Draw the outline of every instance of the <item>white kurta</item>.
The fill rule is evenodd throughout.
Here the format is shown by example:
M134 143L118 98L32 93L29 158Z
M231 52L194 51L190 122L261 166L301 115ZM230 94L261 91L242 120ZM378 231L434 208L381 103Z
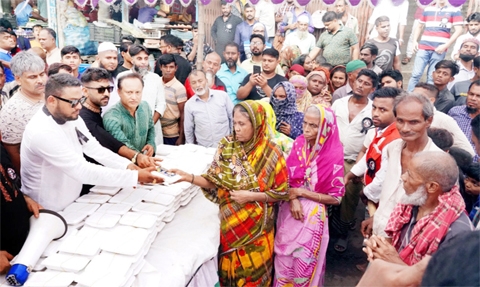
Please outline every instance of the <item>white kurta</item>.
M58 211L62 210L78 198L82 188L82 184L87 184L108 186L129 187L136 186L139 172L125 169L131 162L103 147L99 143L90 133L84 122L80 117L76 120L67 122L63 124L59 124L42 110L39 110L33 117L27 125L24 134L21 147L21 165L22 191L47 209ZM83 154L92 158L105 166L97 165L86 161ZM84 136L79 136L80 132Z

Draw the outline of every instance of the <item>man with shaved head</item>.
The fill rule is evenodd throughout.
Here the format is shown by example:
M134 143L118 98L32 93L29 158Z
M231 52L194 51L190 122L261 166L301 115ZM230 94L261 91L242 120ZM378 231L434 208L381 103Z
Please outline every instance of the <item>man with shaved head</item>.
M418 153L424 151L433 151L444 152L436 146L428 136L427 130L431 125L433 119L434 109L433 104L423 96L415 94L409 94L398 98L397 97L393 111L396 118L396 125L401 138L393 141L382 150L381 169L377 172L373 181L364 188L364 194L370 200L378 204L378 208L375 212L371 220L362 222L362 231L365 237L371 237L373 227L373 234L378 236L389 237L384 231L391 214L405 192L401 177L407 170L413 157Z
M207 84L210 89L224 91L226 92L226 87L224 83L218 78L216 74L220 70L221 62L221 57L216 52L212 52L206 56L202 64L202 69L205 73L207 80ZM190 84L190 79L188 78L185 82L185 86L187 93L188 99L192 97L195 93Z
M393 263L411 266L421 261L424 256L435 253L441 244L459 234L473 229L469 219L465 212L465 204L456 184L459 171L456 162L449 154L438 151L423 151L414 155L401 176L405 193L401 194L398 204L391 214L385 230L387 235L391 237L390 241L378 236L373 236L367 241L365 250L369 260L380 259Z

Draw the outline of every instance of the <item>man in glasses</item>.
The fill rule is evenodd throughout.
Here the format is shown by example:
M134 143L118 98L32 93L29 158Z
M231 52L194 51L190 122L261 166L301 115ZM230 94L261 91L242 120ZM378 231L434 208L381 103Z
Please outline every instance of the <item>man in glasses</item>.
M262 35L253 33L250 38L250 49L252 57L241 62L241 67L249 73L253 73L253 66L262 66L263 58L262 54L266 47L265 37ZM279 63L275 69L275 73L283 77L286 76L284 72Z
M82 86L82 91L86 99L80 112L80 116L84 121L91 134L97 139L102 146L130 160L131 160L137 155L134 163L142 168L156 165L152 158L140 153L138 155L136 151L128 147L123 143L114 138L111 134L106 131L104 127L101 115L101 108L107 105L109 101L110 94L113 90L113 86L110 85L110 74L105 69L99 68L89 68L83 73L81 78ZM87 157L87 160L91 162L98 163L94 160Z
M244 46L244 42L248 42L252 34L258 34L253 32L253 25L259 22L255 20L255 7L251 4L246 3L244 10L246 20L236 26L235 35L234 41L239 45L240 49L240 58L243 62L246 58L245 51L243 47Z
M22 191L45 208L57 211L62 210L78 198L83 184L122 187L133 187L137 185L137 181L144 182L162 182L161 178L151 175L154 168L140 169L129 160L120 156L101 146L91 134L79 114L86 99L83 95L80 81L69 74L57 74L48 79L45 89L45 106L36 113L25 129L24 138L21 148L22 160ZM84 154L103 164L104 167L87 162L83 156Z
M20 145L22 141L24 131L27 124L34 115L44 104L44 97L45 85L47 78L45 71L45 63L41 58L32 52L22 51L17 54L11 61L11 67L12 71L15 76L15 81L21 86L3 107L0 113L0 128L2 137L2 141L6 149L9 154L17 173L20 172Z

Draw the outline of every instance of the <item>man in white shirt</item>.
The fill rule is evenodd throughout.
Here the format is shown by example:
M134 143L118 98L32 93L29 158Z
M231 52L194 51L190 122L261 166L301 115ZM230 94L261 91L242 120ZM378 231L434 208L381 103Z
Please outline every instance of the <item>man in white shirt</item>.
M271 0L261 0L254 6L256 7L255 14L255 19L259 22L265 25L267 31L266 31L269 38L268 37L267 43L268 42L272 43L275 35L275 14L273 13L275 10L275 4L273 4Z
M129 49L129 53L132 59L133 67L130 71L125 71L119 74L117 78L129 73L136 72L140 74L143 78L144 84L142 96L142 101L146 101L149 105L150 109L152 112L153 121L155 126L155 141L156 145L163 145L163 134L160 119L163 116L166 109L166 104L164 86L161 77L156 74L157 73L150 72L149 59L149 50L142 45L134 44ZM109 102L112 102L112 97ZM112 105L119 101L117 100Z
M392 142L383 150L382 155L381 167L372 182L364 188L364 195L370 200L379 204L378 208L371 219L362 223L362 230L373 230L373 234L386 237L385 228L390 215L402 196L405 193L401 176L407 169L414 155L422 151L441 151L432 141L428 136L427 130L431 125L434 113L434 108L430 101L423 96L415 94L411 94L398 98L394 107L394 113L396 117L396 124L401 138Z
M137 181L144 182L161 182L162 179L151 174L154 168L144 169L139 169L130 161L101 146L98 142L90 133L83 120L78 115L86 98L82 95L81 82L68 74L57 74L48 79L45 89L45 106L36 113L25 129L24 138L21 148L22 160L21 174L22 182L22 191L44 207L56 211L62 210L77 199L82 188L82 183L96 185L120 187L133 187L137 185ZM86 161L83 154L92 158L105 166L96 165Z
M391 28L390 33L390 38L394 38L398 39L400 45L402 45L404 41L403 42L404 31L407 23L408 9L409 5L409 1L403 1L399 4L395 4L390 0L381 0L375 7L368 21L367 33L368 39L371 39L377 37L378 33L376 29L373 29L376 19L381 16L387 16L390 20L390 24ZM396 35L398 30L398 36Z
M287 35L283 44L283 51L287 47L297 45L300 49L302 54L307 54L315 48L316 43L315 38L312 34L308 32L309 20L307 15L301 15L297 21L297 29Z
M45 28L40 31L39 37L39 41L41 46L46 52L46 61L48 65L50 65L54 63L60 63L61 61L61 51L56 45L56 33L53 29L49 28Z
M372 102L368 97L375 89L378 84L378 77L376 73L371 70L363 69L359 73L353 87L353 95L339 99L333 103L332 109L335 113L341 141L344 148L344 174L348 174L350 170L355 163L362 148L366 133L374 125L371 119L372 109ZM352 182L346 185L346 191L344 196L340 205L340 219L342 227L338 232L342 235L335 245L335 249L339 252L345 251L347 247L348 227L354 224L355 211L359 200L359 195L362 188L362 183L358 182Z
M462 131L454 119L448 115L439 111L434 107L434 115L431 127L445 129L452 134L454 141L453 146L465 150L473 156L475 156L475 153L467 137ZM431 84L421 82L416 85L413 92L425 96L433 105L437 99L439 92L438 88Z
M454 47L453 45L451 57L454 61L458 59L459 57L461 45L462 45L464 40L467 39L471 38L475 38L480 41L480 12L474 12L468 16L466 20L467 24L468 32L464 34L459 36L456 41Z

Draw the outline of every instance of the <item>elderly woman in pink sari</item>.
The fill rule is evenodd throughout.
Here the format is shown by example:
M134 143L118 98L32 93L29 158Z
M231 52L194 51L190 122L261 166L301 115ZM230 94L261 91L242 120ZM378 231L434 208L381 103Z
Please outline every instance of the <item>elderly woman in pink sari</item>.
M325 259L329 238L328 228L327 205L338 205L344 193L343 172L343 149L339 137L335 114L329 109L317 104L309 107L305 113L303 125L303 134L295 140L287 162L290 190L289 188L290 201L281 203L277 221L277 232L274 245L275 259L275 277L274 286L308 286L312 287L324 285Z

